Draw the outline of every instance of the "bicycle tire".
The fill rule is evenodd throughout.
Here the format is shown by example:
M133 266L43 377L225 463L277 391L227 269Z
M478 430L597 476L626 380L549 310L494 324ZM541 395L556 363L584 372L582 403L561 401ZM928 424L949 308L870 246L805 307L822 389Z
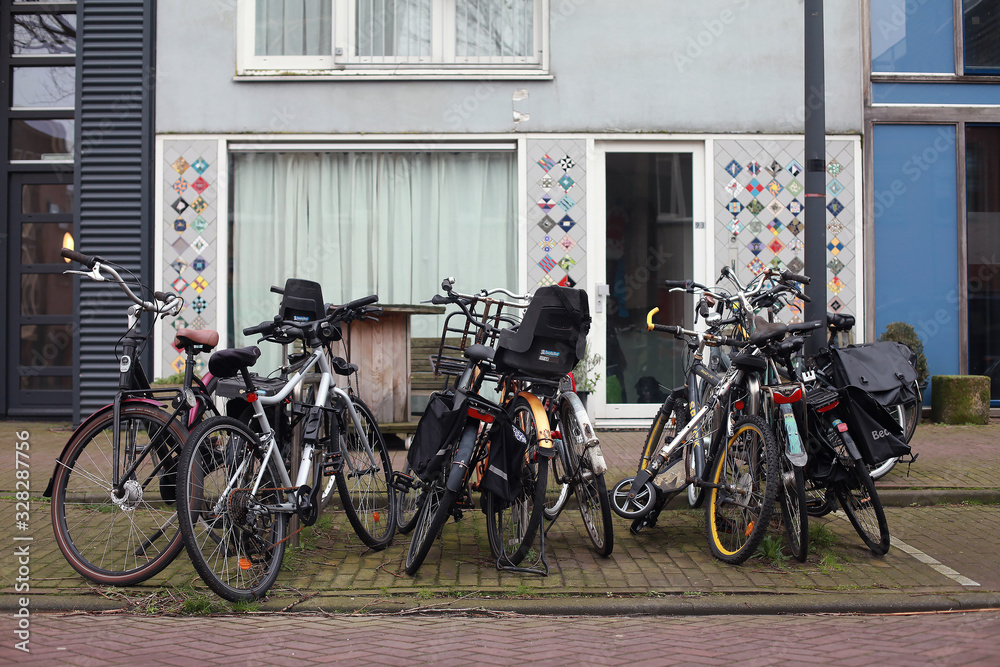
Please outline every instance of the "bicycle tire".
M180 462L178 512L185 548L199 576L218 596L233 602L259 599L264 596L277 579L286 546L287 514L268 512L265 506L282 502L281 482L273 458L265 462L261 459L265 453L257 436L244 422L228 417L217 417L205 421L193 431L183 451ZM257 494L249 494L247 488L254 483L263 465L264 469Z
M51 518L57 545L73 569L89 580L102 585L128 586L142 582L162 571L181 551L183 544L176 518L176 508L170 506L176 498L176 465L188 432L180 422L161 410L144 402L126 400L121 403L120 420L124 431L120 446L135 453L153 443L141 438L155 424L158 430L169 423L169 442L157 446L131 480L126 480L128 496L117 502L113 499L110 464L113 457L114 414L110 407L75 432L56 466L51 497ZM168 470L157 475L158 483L152 485L156 448L175 459ZM127 512L129 521L118 521Z
M868 548L876 555L885 555L890 547L890 535L883 507L867 468L862 461L852 461L846 464L842 459L841 464L848 468L851 479L839 483L836 488L836 493L841 506L853 526Z
M612 553L614 546L612 515L604 473L594 473L586 448L586 440L583 427L580 423L570 403L565 401L560 408L560 421L563 438L563 447L571 466L570 476L579 507L580 512L589 536L599 556L608 557Z
M396 491L396 531L401 534L408 534L414 527L417 521L419 510L419 495L415 489L407 489ZM413 473L408 460L404 466L403 473L409 476Z
M781 460L781 486L779 495L780 499L783 523L792 555L800 562L804 562L807 558L809 546L808 519L809 515L805 490L805 476L803 467L793 465L784 454L778 453Z
M433 544L437 538L451 513L451 508L458 493L449 490L445 487L443 479L432 483L424 491L421 495L420 507L411 539L404 563L406 574L415 575L425 560Z
M527 400L519 396L513 403L509 413L514 425L524 433L527 439L524 463L521 468L521 492L513 501L505 501L489 491L484 492L487 531L492 553L501 565L518 566L530 550L542 519L547 482L548 458L537 456L538 434L541 430L548 431L547 423L540 428L535 422L534 414Z
M715 459L709 479L714 485L707 494L706 511L706 531L711 551L716 558L731 564L740 564L753 554L765 536L777 498L779 482L779 467L777 447L773 433L761 418L749 415L738 420L734 427L733 434Z
M344 510L357 535L365 545L375 550L382 550L391 544L396 524L395 507L396 495L392 483L392 466L387 447L373 414L360 398L351 395L351 400L362 424L370 446L377 459L373 462L349 414L345 410L342 422L341 451L345 461L342 469L336 476L337 484Z

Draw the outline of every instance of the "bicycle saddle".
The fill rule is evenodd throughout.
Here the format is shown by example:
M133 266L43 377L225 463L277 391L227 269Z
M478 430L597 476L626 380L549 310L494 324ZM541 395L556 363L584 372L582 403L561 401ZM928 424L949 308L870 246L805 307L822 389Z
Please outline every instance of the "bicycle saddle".
M220 338L219 333L213 330L202 330L182 328L178 330L172 344L175 348L187 350L190 346L194 353L210 351L217 346Z
M212 355L209 360L209 370L215 377L222 378L236 377L242 370L255 365L261 353L257 345L241 348L220 350Z
M470 359L476 361L483 361L492 360L496 352L495 349L479 344L473 344L464 351L465 356Z
M779 338L786 334L788 330L787 324L779 323L771 323L758 316L755 320L755 330L749 338L749 342L758 347L771 340Z

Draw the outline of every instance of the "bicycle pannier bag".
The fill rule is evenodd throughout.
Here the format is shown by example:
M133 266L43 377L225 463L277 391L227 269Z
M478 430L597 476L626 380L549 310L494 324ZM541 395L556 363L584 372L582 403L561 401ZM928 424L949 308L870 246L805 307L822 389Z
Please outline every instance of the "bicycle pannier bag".
M891 458L910 454L910 447L902 440L903 430L895 419L871 394L855 386L848 386L840 390L842 403L847 409L847 421L852 436L865 462L869 465L877 465Z
M829 351L833 363L834 377L839 387L852 385L862 389L869 393L883 406L893 406L914 401L918 398L913 387L918 375L911 360L914 356L910 348L902 344L890 341L883 341L869 344L855 345L842 348L834 348Z
M549 379L557 379L571 371L585 354L586 338L590 328L589 304L586 292L582 290L554 286L540 287L535 293L520 324L514 328L502 331L499 336L495 361L500 371L517 371L527 375Z
M481 488L490 492L504 502L512 502L522 494L522 475L527 439L524 433L507 418L498 418L493 424L490 434L490 456Z
M440 468L447 444L455 438L461 423L461 417L464 406L453 410L454 392L437 392L431 396L426 409L418 422L417 429L409 450L407 459L413 472L420 478L428 471L435 471Z

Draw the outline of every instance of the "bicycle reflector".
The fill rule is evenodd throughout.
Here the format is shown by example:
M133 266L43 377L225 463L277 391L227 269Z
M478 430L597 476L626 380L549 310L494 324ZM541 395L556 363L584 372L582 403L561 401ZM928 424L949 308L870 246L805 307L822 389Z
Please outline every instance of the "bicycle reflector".
M252 564L250 560L244 557L239 559L238 563L240 570L249 570L252 568Z
M494 420L494 416L488 414L482 413L470 407L468 410L468 415L474 419L481 421L485 423L492 423Z
M797 402L801 399L802 395L801 388L796 388L790 395L786 396L778 391L773 392L773 398L776 404L789 404Z

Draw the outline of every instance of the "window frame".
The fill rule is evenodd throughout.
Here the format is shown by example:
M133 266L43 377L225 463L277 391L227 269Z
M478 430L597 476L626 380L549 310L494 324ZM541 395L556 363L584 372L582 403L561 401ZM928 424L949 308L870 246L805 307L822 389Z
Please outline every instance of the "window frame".
M362 79L445 79L484 78L497 79L552 78L549 72L549 14L550 0L534 0L533 32L534 50L532 56L460 57L455 55L456 7L459 0L432 0L432 53L430 58L353 56L356 49L356 13L354 0L327 0L333 3L331 26L332 54L321 56L259 56L254 53L256 6L255 0L237 0L236 79L249 80L283 80L299 78Z

